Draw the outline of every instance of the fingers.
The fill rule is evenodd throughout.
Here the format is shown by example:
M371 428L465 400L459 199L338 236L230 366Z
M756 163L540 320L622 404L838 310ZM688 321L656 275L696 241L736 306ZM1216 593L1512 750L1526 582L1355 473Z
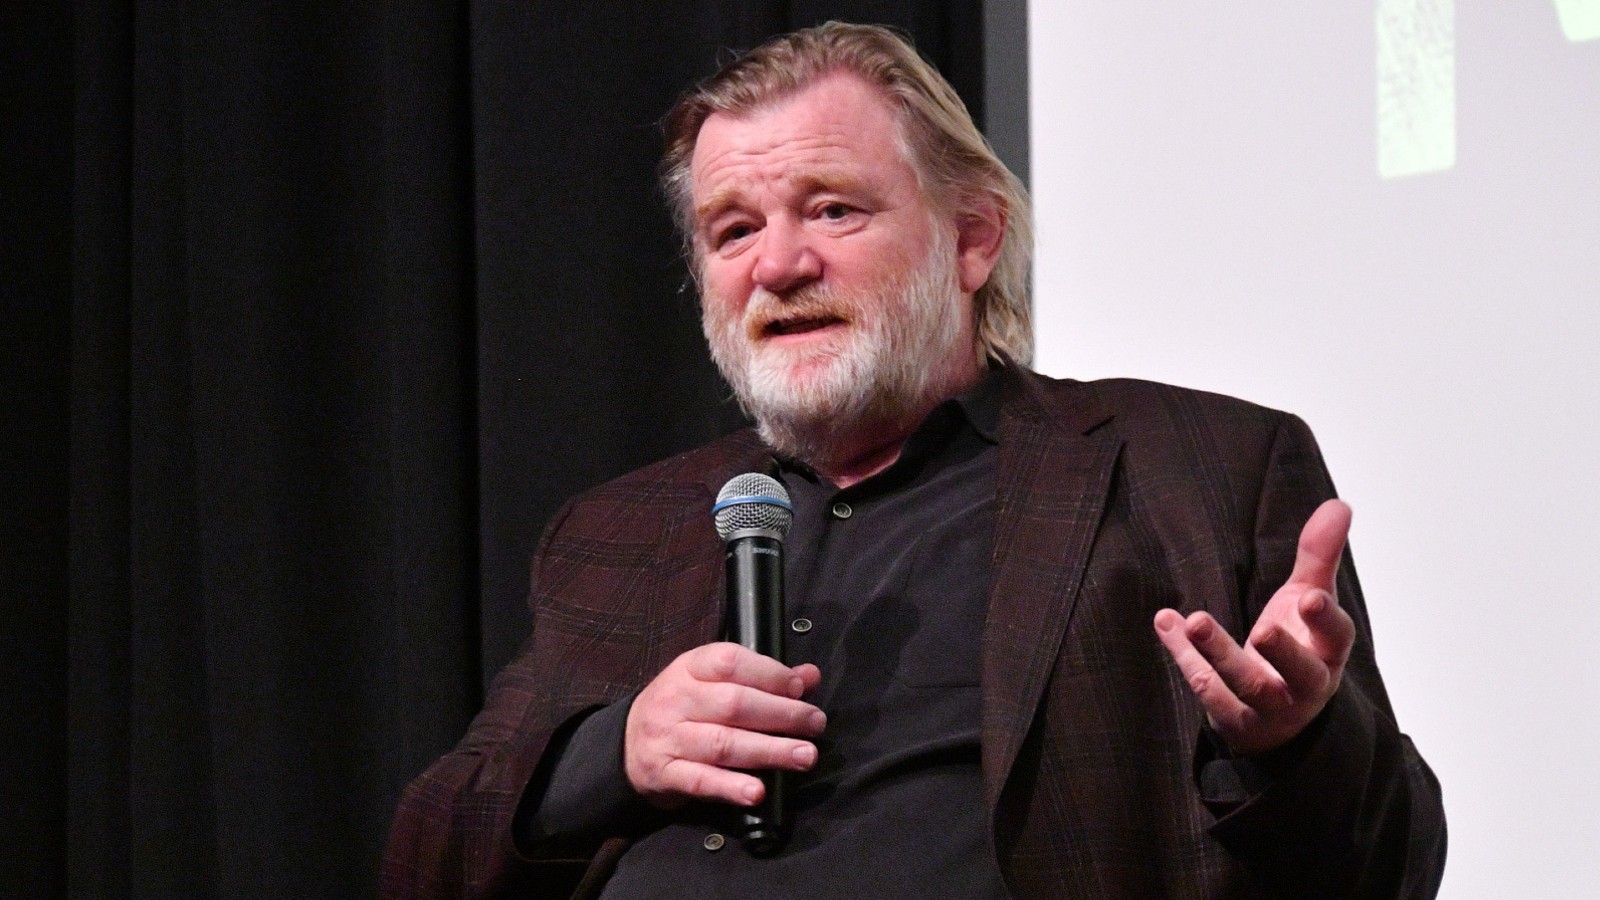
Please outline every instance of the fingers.
M662 702L673 707L683 720L705 722L770 733L809 736L820 734L827 720L819 709L799 699L816 688L821 676L816 666L808 664L793 668L735 644L721 643L702 646L684 654L656 680L661 683ZM688 678L675 678L668 675L680 662Z
M777 737L708 723L685 723L673 732L671 739L678 758L697 761L719 767L735 769L780 769L804 771L816 763L817 748L808 741Z
M1340 673L1350 654L1355 636L1354 620L1338 603L1334 594L1312 589L1298 599L1298 608L1308 634L1310 648L1323 663Z
M1196 643L1197 636L1202 642L1210 641L1215 646L1220 640L1232 645L1232 640L1207 614L1197 613L1186 620L1174 610L1165 609L1156 614L1155 625L1158 637L1176 662L1181 673L1212 721L1226 735L1229 725L1243 721L1250 716L1249 708L1238 696ZM1201 634L1192 634L1197 629Z
M805 701L776 695L742 685L723 683L689 682L662 699L685 721L711 723L730 727L776 734L814 736L821 733L827 721L823 712Z
M1251 644L1261 656L1281 677L1286 704L1296 699L1316 698L1326 690L1330 679L1330 667L1325 661L1282 629L1273 628Z
M806 663L792 669L802 679L803 691L799 696L808 696L820 685L821 677L820 670L814 664Z
M1273 749L1295 736L1321 711L1338 685L1341 667L1332 667L1281 627L1269 627L1241 648L1208 613L1198 612L1185 619L1174 610L1162 610L1155 618L1156 632L1205 710L1212 725L1235 752L1252 753ZM1325 606L1338 609L1324 594Z
M791 668L778 661L736 644L723 642L701 646L685 653L675 663L682 663L691 677L703 682L728 682L744 685L765 692L797 699L814 688L820 677L814 664ZM802 670L809 670L810 679Z
M1335 594L1335 578L1347 539L1352 516L1351 508L1341 500L1331 499L1321 504L1308 520L1300 535L1294 567L1289 579L1289 584L1302 583L1320 588Z
M685 798L719 801L741 806L753 806L764 798L765 788L760 779L754 776L684 759L671 759L661 773L661 791L657 796L645 795L664 807L670 803L661 802L661 798L671 798L678 802Z
M1191 615L1186 622L1188 636L1234 697L1247 706L1259 709L1281 709L1292 701L1292 696L1283 676L1269 664L1253 646L1240 647L1226 631L1207 613L1198 612Z
M783 739L699 723L689 723L674 733L675 753L666 756L654 780L652 792L655 796L690 797L744 806L756 804L764 797L764 786L758 777L739 770L778 769L805 771L814 766L818 755L815 746L807 742Z
M1254 624L1249 641L1242 647L1208 614L1199 611L1186 619L1170 608L1157 613L1154 622L1157 633L1216 728L1233 750L1252 754L1280 746L1301 732L1322 710L1338 688L1356 634L1353 620L1336 602L1336 578L1350 527L1351 509L1340 500L1328 500L1315 511L1302 529L1293 570L1288 582L1271 597Z
M817 688L821 675L814 665L791 668L734 644L711 644L683 653L638 694L630 710L624 732L624 764L630 782L639 794L665 807L690 797L748 805L759 801L764 793L759 779L736 770L784 769L805 770L816 764L817 748L807 740L821 734L827 722L823 712L800 698Z
M777 769L805 772L815 765L819 751L809 742L704 723L682 722L673 727L655 731L645 728L635 731L631 715L624 751L625 770L631 784L640 795L662 806L671 806L686 798L721 801L741 805L755 804L763 795L760 779L743 771Z

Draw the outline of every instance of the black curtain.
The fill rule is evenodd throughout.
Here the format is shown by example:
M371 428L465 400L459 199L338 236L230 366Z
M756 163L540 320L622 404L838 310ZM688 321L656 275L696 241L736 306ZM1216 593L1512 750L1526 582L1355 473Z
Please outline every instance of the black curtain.
M900 25L981 113L980 2L361 2L210 4L81 1L69 8L7 10L4 24L5 128L0 356L5 377L4 486L15 506L0 540L8 582L6 775L4 896L370 896L386 828L400 788L462 734L488 683L526 632L526 557L546 518L571 493L724 432L741 422L705 355L668 218L654 186L659 118L682 87L770 34L832 18Z

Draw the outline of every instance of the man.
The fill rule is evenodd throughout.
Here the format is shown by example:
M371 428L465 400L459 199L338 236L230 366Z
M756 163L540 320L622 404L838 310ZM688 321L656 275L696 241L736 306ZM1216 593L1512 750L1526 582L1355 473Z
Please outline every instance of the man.
M384 887L393 896L558 896L570 890L607 896L1296 897L1432 896L1442 871L1445 834L1437 782L1394 722L1375 664L1360 591L1343 549L1350 510L1336 500L1309 433L1295 418L1222 397L1140 382L1066 383L1028 373L1027 200L979 136L951 88L904 43L883 29L832 24L770 41L691 91L669 116L665 176L701 291L705 331L715 361L759 427L622 478L570 503L548 528L533 565L534 632L461 744L408 788L391 837ZM781 663L721 641L721 548L708 511L723 480L746 470L773 471L795 497L795 526L788 539L789 659ZM765 788L750 770L788 769L792 835L777 855L758 858L726 839Z

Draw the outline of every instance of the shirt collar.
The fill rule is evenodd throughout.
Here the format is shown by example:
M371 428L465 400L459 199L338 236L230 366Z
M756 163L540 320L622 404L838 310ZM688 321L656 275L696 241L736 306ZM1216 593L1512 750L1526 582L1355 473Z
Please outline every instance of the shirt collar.
M998 444L998 431L1004 380L1000 369L992 368L985 372L979 382L966 392L948 401L959 405L967 420L978 434L991 444Z
M888 468L860 484L875 483L890 473L900 474L917 467L947 445L964 424L970 426L979 437L991 445L997 444L1003 382L1001 369L991 368L980 378L979 382L965 392L942 402L931 411L907 439L897 460ZM773 454L773 459L779 471L797 473L815 483L820 478L811 467L797 459Z

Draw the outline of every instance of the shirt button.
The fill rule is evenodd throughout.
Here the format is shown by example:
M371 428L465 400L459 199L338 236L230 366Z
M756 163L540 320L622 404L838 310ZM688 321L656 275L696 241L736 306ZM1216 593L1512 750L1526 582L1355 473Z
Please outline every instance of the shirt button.
M811 620L807 618L802 617L794 619L790 626L794 632L800 634L804 634L812 630L813 624Z
M850 518L854 512L848 503L841 502L837 502L832 507L832 513L834 517L841 520Z
M706 851L716 851L721 849L725 844L725 839L723 835L719 833L711 833L706 836L703 841L703 846Z

